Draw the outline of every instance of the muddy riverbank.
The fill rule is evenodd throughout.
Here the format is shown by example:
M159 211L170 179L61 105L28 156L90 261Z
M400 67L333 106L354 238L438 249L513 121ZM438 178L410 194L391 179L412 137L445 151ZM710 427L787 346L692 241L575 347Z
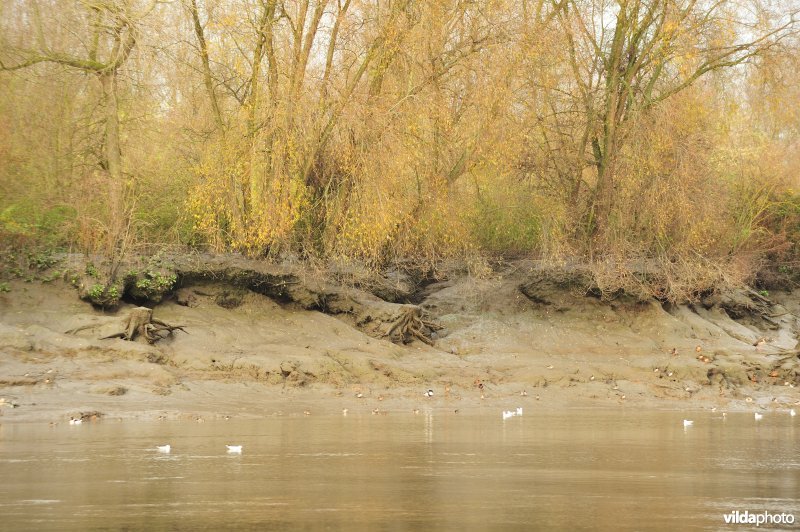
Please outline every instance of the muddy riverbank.
M382 286L324 282L295 268L277 271L250 261L222 258L191 275L184 265L175 268L177 282L159 303L125 298L115 310L98 308L82 300L68 277L49 282L13 280L0 300L0 421L66 421L72 416L156 419L198 419L284 415L316 415L343 411L390 413L426 408L465 412L476 409L608 406L683 409L719 408L728 410L785 409L797 405L800 365L796 351L800 309L796 294L741 291L726 295L713 295L692 305L672 305L622 296L608 300L532 263L506 264L485 275L455 274L409 287L406 277L387 275ZM129 312L145 303L159 321L184 327L152 345L144 340L100 339L120 331ZM420 317L420 337L399 334L392 320L410 313Z

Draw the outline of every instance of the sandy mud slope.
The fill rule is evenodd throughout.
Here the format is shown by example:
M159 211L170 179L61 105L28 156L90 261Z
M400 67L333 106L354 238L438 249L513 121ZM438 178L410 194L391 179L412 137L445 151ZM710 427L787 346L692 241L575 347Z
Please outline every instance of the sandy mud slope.
M695 305L672 306L623 298L603 302L572 281L522 263L511 265L485 279L458 276L387 297L380 289L367 293L351 287L344 292L317 288L324 300L309 304L300 297L282 297L224 275L180 276L180 289L153 309L154 318L186 328L157 343L100 338L119 332L134 303L125 303L113 312L100 310L79 299L75 290L65 283L13 282L9 293L0 294L0 421L46 420L60 423L72 416L203 419L230 416L296 415L340 412L344 407L353 412L410 412L417 408L461 410L516 406L547 408L578 406L660 407L664 408L787 409L797 404L800 366L796 350L800 305L792 294L770 294L769 298L749 291L709 299ZM370 309L421 309L420 317L437 327L424 330L432 345L414 338L392 340L377 315L347 307L346 301L367 302ZM430 388L434 397L422 396Z

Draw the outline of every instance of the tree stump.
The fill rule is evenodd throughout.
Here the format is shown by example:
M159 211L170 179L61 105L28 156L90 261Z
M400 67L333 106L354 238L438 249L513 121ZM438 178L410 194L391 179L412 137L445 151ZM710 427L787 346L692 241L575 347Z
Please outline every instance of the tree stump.
M306 310L311 310L338 316L368 335L378 338L385 338L395 343L405 344L418 340L429 345L433 344L432 333L443 328L427 317L423 308L417 305L389 302L365 289L339 283L331 279L312 274L306 275L303 270L236 257L218 256L206 256L199 263L197 257L174 258L175 272L185 287L208 282L227 284L233 288L244 289L266 296L282 304L292 303ZM406 288L406 293L410 294L413 288ZM387 293L382 288L378 293Z
M329 291L326 295L326 312L330 314L344 314L352 316L356 326L364 332L378 338L386 338L396 344L408 344L416 339L429 345L434 345L431 336L432 332L442 329L442 327L424 318L422 308L416 305L389 303L369 294L353 292L335 292Z
M171 335L173 331L178 330L186 332L183 326L177 326L168 324L152 317L152 309L145 307L137 307L131 310L124 323L124 330L120 332L101 338L101 339L120 338L129 341L133 341L139 336L144 337L148 343L152 344Z
M422 309L414 305L404 305L399 309L400 314L394 321L389 323L390 327L385 334L393 343L409 343L415 339L423 342L429 345L434 345L431 337L431 333L441 329L442 327L422 318Z

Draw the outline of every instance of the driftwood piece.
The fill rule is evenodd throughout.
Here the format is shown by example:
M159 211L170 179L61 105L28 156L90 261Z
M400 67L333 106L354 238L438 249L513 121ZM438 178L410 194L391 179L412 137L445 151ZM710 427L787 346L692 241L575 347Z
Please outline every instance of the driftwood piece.
M186 332L183 326L177 325L171 325L152 317L152 309L145 307L137 307L131 310L124 323L124 330L120 332L101 338L102 339L121 338L125 340L131 341L135 340L138 335L144 337L148 343L152 344L169 336L173 331L178 330Z
M790 350L785 350L781 351L776 355L784 355L776 361L780 364L794 358L800 358L800 349L794 349Z
M73 335L77 334L79 332L97 327L97 323L93 323L81 326L65 331L65 333L63 334Z

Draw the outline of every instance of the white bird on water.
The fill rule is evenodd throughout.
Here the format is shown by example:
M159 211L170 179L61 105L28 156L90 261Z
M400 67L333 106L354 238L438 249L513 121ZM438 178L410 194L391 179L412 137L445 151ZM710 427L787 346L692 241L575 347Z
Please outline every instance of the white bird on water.
M242 445L226 445L227 451L227 452L232 453L242 453Z
M167 444L163 445L158 445L157 448L158 451L163 453L167 453L167 454L171 452L171 448L170 444Z
M523 411L522 407L517 407L516 410L504 411L502 412L502 416L503 420L505 420L515 416L521 416L523 415Z
M80 418L78 418L70 417L69 424L72 425L78 425L82 423L82 419Z
M757 421L762 419L763 417L763 415L757 412L755 412L754 415L754 419Z
M683 422L683 426L686 427L692 426L694 422L691 420L684 419Z
M794 409L790 409L789 414L789 415L793 417L796 416L796 411Z

